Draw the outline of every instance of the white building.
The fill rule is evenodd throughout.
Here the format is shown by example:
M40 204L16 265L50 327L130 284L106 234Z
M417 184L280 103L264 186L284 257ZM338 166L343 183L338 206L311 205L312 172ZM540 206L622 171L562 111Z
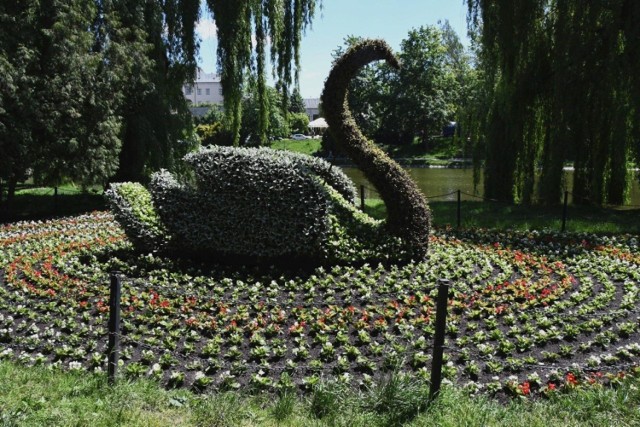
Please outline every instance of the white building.
M307 98L303 100L305 107L306 113L309 117L309 121L312 121L320 117L319 106L320 102L320 98Z
M221 104L223 103L223 96L220 76L214 73L206 73L199 69L198 68L197 80L191 84L188 84L183 87L183 92L186 99L192 103L192 105L196 105L204 103Z

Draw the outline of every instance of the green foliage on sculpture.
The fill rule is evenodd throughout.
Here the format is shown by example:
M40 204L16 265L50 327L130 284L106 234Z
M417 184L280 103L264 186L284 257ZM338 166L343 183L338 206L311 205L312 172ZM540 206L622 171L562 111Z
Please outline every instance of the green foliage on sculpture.
M399 68L398 61L387 44L381 40L364 40L351 48L335 62L325 85L321 100L326 121L336 142L359 167L371 183L375 186L385 203L388 214L385 227L390 234L400 239L406 255L415 258L421 258L426 256L431 218L430 210L425 198L407 172L371 142L365 138L353 119L347 103L347 89L350 81L360 69L369 63L378 60L386 60L392 67Z
M194 255L213 253L230 256L275 258L289 256L308 258L316 257L329 231L328 216L328 202L320 180L304 163L291 156L267 149L218 147L187 155L184 160L192 167L195 176L192 183L179 183L169 172L163 171L152 175L151 192L159 215L173 237L172 244L181 251Z
M321 159L296 153L265 148L240 148L216 146L187 155L184 159L194 173L188 178L179 179L164 170L153 174L149 192L139 184L126 183L114 184L106 193L114 214L137 249L145 251L159 251L214 261L237 260L244 262L262 262L302 260L317 263L352 262L395 259L402 251L397 239L389 237L381 226L383 222L374 220L355 208L356 193L353 184L343 172Z
M165 247L168 240L166 230L162 224L153 204L151 194L139 183L126 182L112 184L105 194L115 216L136 248L143 251L161 250Z

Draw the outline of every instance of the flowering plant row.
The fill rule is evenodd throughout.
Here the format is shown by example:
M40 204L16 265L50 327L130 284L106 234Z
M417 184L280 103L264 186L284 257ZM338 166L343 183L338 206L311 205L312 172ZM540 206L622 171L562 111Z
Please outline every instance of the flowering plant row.
M451 280L447 332L445 377L470 391L526 396L543 395L621 380L621 376L635 374L640 349L638 326L640 311L640 259L637 236L563 235L537 232L523 233L473 230L460 233L438 232L432 235L428 260L403 266L364 265L360 267L339 266L302 271L224 267L136 252L110 214L95 214L42 222L23 222L0 227L0 357L70 369L103 370L106 359L109 273L117 270L123 274L122 309L123 372L128 377L148 376L170 386L188 385L197 389L240 387L309 387L322 377L331 377L363 387L388 370L401 369L429 379L438 278Z

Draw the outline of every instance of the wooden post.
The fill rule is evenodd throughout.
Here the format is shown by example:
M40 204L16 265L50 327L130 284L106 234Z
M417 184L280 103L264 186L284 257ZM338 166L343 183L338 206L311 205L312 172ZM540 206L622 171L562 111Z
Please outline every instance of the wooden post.
M115 380L119 358L120 342L120 314L121 286L121 280L119 272L113 272L111 275L108 331L109 329L108 358L108 383L111 385L115 384Z
M561 230L564 233L566 229L567 210L568 202L568 191L564 191L564 195L563 212Z
M443 351L445 337L449 287L449 281L446 279L438 279L438 290L435 325L435 332L433 348L432 366L431 373L430 400L433 401L439 393L441 385L442 377Z
M365 209L365 186L361 184L360 189L361 207L361 209L364 213Z

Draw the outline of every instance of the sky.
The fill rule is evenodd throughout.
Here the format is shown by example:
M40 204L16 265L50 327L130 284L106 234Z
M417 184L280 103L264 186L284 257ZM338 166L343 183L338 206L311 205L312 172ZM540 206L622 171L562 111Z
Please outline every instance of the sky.
M439 21L448 20L453 29L457 32L463 43L468 46L466 23L467 6L465 0L322 0L322 9L317 11L311 27L307 29L301 43L300 91L303 98L319 98L332 61L332 52L344 44L344 39L350 35L368 38L384 38L395 51L399 50L401 41L405 38L410 30L425 25L437 26ZM216 39L215 26L208 12L204 12L197 29L201 38L199 66L206 72L216 72Z

